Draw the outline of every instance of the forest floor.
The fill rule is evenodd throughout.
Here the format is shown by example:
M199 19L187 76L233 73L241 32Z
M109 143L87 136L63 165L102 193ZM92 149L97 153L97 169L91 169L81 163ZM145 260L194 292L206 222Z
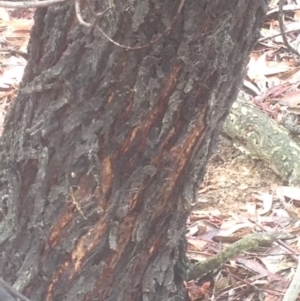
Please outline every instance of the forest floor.
M236 148L230 140L222 136L208 164L206 174L199 190L199 196L188 222L188 257L195 262L200 262L211 257L241 238L258 231L270 233L275 229L296 233L294 224L289 223L287 211L277 199L289 197L289 200L300 198L299 190L285 186L283 181L267 166L261 161L252 158ZM254 300L276 301L281 298L289 282L292 270L297 264L287 256L285 251L276 245L269 248L262 253L247 253L247 257L233 256L221 270L217 268L217 273L211 273L199 282L185 284L194 295L190 295L191 300L201 299L210 300ZM16 95L26 62L26 50L31 27L33 23L32 14L30 10L23 11L0 9L0 109L0 135L5 115ZM270 53L270 49L274 49L274 43L257 52L251 57L249 65L248 80L252 84L256 82L257 86L251 86L256 93L262 82L272 86L271 81L276 83L273 77L266 81L271 67L269 63L275 56L274 52ZM272 67L275 77L280 73L288 72L294 67L285 62ZM300 243L294 240L295 249L288 251L294 255ZM268 73L262 76L262 68ZM298 9L293 17L296 21ZM275 7L278 1L271 1ZM270 25L277 23L275 18ZM261 70L257 74L254 70ZM276 52L281 46L276 47Z
M284 183L273 171L260 160L255 159L236 148L231 141L223 136L221 136L216 150L210 159L207 168L206 175L200 188L198 201L202 209L206 209L210 211L221 212L228 214L233 211L239 212L241 209L245 209L247 203L255 201L255 194L273 193L276 186L284 185Z
M247 237L253 233L261 232L270 234L284 229L288 232L294 232L295 224L291 223L286 211L278 200L277 194L282 187L289 189L281 179L263 162L252 158L236 148L230 140L221 136L218 146L208 163L206 174L199 190L199 198L189 219L187 236L188 244L188 257L196 263L212 258L241 239ZM255 300L276 301L281 299L289 283L288 276L290 272L289 267L296 267L296 263L289 259L284 255L287 251L282 250L277 244L258 253L254 252L243 255L243 251L239 252L221 269L209 273L198 282L192 281L186 284L192 300ZM299 190L290 192L293 196ZM296 252L295 248L289 251ZM298 244L296 239L293 244ZM194 299L195 295L199 299Z

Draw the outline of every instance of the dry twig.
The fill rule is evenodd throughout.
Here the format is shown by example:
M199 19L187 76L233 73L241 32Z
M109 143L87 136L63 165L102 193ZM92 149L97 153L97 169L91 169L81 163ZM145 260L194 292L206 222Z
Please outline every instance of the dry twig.
M93 23L89 23L83 20L81 13L80 4L81 0L75 0L75 5L76 15L78 20L80 24L88 28L95 27L101 34L103 36L109 41L119 47L128 50L138 50L146 48L156 43L160 40L165 36L169 34L173 28L176 21L181 12L183 7L186 0L180 0L180 2L176 13L169 27L161 34L156 38L145 44L138 46L129 46L123 45L114 40L105 33L99 25L99 21L103 16L111 7L107 8L103 12L95 13L92 8L90 4L90 2L88 6L91 12L96 18Z
M15 289L2 279L0 277L0 300L3 301L30 301L30 300Z
M300 56L299 52L294 48L291 46L287 39L285 31L283 17L284 19L283 10L283 1L285 0L279 0L279 5L278 3L279 9L278 14L278 18L280 29L282 36L282 37L284 44L290 52L298 56Z
M284 34L298 32L300 32L300 28L295 28L297 29L284 30L283 32L281 31L280 33L272 34L273 35L263 37L258 40L258 42L262 42L266 40L274 38L278 36L282 36Z
M46 7L54 5L63 3L68 1L70 0L45 0L43 1L26 1L18 2L4 1L0 1L0 7L9 8L39 8Z
M80 4L81 0L75 0L75 8L76 16L80 24L88 28L92 28L93 27L97 29L101 34L103 36L112 43L121 48L128 50L138 50L146 48L156 43L164 37L164 36L169 34L173 28L176 21L181 12L183 7L186 0L180 0L180 2L176 13L169 27L161 34L156 38L145 44L138 46L129 46L123 45L114 40L106 34L98 24L101 19L107 11L113 7L107 7L104 11L100 12L95 12L92 7L88 0L88 6L90 11L95 18L95 19L92 23L87 22L82 18ZM0 7L11 8L37 8L46 7L54 5L64 3L70 0L45 0L43 1L27 1L18 2L4 1L0 1Z

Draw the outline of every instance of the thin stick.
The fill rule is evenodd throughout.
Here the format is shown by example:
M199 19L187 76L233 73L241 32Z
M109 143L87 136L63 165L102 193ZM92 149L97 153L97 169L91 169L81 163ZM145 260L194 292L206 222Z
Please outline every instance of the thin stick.
M81 11L80 4L81 0L75 0L75 9L77 18L80 24L88 28L90 28L94 27L99 31L102 36L115 45L121 48L128 50L138 50L146 48L156 43L171 32L173 28L175 23L179 16L182 10L186 0L180 0L179 7L178 5L177 11L169 27L161 34L156 38L153 39L147 43L139 46L129 46L123 45L119 43L106 34L98 24L97 26L97 24L100 19L111 7L110 7L106 9L102 12L97 12L99 13L94 12L89 2L88 1L88 6L91 12L96 18L93 23L89 23L83 20L81 13Z
M299 52L291 46L287 39L285 32L284 24L283 19L283 0L279 0L279 7L278 18L280 29L282 36L284 44L290 52L298 56L300 56Z
M260 38L258 41L258 42L262 42L266 40L271 39L275 37L283 35L282 34L282 32L275 34L265 37ZM300 31L300 28L298 28L296 29L284 30L283 32L284 34L296 32Z
M300 5L284 5L283 7L283 11L289 11L300 10ZM273 9L267 12L267 15L270 15L274 13L279 11L279 8L274 8L276 9Z
M4 1L0 1L0 7L11 8L39 8L46 7L62 3L69 1L70 0L47 0L43 1L30 1L18 2Z
M15 289L2 279L0 277L0 292L2 292L6 298L9 296L13 297L15 299L5 299L5 301L17 300L24 301L30 301L30 300ZM2 298L1 301L3 300L4 301Z

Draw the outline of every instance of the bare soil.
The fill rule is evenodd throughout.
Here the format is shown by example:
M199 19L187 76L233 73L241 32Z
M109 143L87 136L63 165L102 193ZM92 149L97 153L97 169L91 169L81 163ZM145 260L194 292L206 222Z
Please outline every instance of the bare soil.
M254 159L235 148L231 141L221 135L217 149L209 161L205 177L199 191L199 207L202 209L210 209L213 211L217 210L225 214L233 211L237 212L245 207L246 203L253 200L253 193L272 193L275 186L284 185L284 182L269 168L262 161Z

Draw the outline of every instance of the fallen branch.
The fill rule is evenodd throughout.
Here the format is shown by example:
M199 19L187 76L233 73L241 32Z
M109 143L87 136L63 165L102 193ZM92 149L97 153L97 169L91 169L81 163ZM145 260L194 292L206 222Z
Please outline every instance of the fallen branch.
M242 146L252 156L263 161L277 174L284 180L288 181L290 185L300 185L300 146L288 131L284 127L277 124L274 120L270 118L254 105L247 101L241 92L233 105L229 115L226 120L223 127L223 133L230 137L237 146Z
M264 233L257 233L246 236L240 240L234 243L228 247L223 251L220 252L216 255L207 260L198 263L193 266L188 272L187 280L200 279L207 275L215 270L220 269L222 265L226 263L229 259L243 252L256 249L261 246L271 245L275 240L286 240L292 238L292 235L287 233L281 232L272 234Z

